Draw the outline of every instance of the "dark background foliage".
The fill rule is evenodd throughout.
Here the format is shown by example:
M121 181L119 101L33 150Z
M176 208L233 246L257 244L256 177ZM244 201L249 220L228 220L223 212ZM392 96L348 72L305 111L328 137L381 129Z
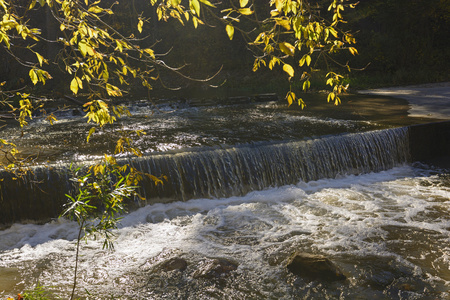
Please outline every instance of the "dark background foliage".
M345 76L352 88L363 88L424 83L446 81L450 80L450 0L361 0L355 9L347 9L344 13L349 22L342 27L356 33L358 56L353 57L346 51L336 57L342 63L349 61L351 66L357 69L365 67L364 71L352 71ZM191 23L183 26L174 19L167 22L158 22L154 9L148 1L121 1L115 8L115 13L110 20L114 27L127 34L134 34L140 38L145 38L140 42L144 47L156 43L155 50L166 55L159 57L169 65L176 67L184 66L182 72L195 78L205 78L223 69L215 79L207 83L199 83L182 79L169 72L161 72L162 83L155 83L152 97L176 96L201 97L210 94L225 96L250 92L280 92L287 87L286 78L282 71L257 70L254 74L251 70L254 58L243 38L237 32L234 39L230 41L221 22L213 15L204 10L205 25L201 25L196 30ZM0 82L6 81L6 88L13 89L26 85L31 87L27 69L23 68L8 55L4 49L0 48ZM57 63L50 63L49 69L54 78L43 87L37 87L37 93L56 95L71 94L67 82L71 79L62 73ZM49 15L41 11L30 14L32 25L42 28L44 37L56 38L58 30ZM51 61L55 61L59 48L58 44L52 43L35 49L46 55ZM135 18L142 12L151 18L145 23L143 34L137 34ZM140 85L132 85L128 88L130 97L140 97L147 95L147 91ZM259 0L257 11L259 18L263 17L263 13L269 11L267 0ZM325 85L323 80L315 80L311 88L323 89ZM240 25L246 30L251 29L254 25L245 21ZM321 0L317 3L323 6L325 15L328 0ZM166 87L176 88L181 87L182 91L174 92L166 89ZM224 85L218 89L210 89L211 85ZM326 70L317 76L322 79ZM336 66L336 71L346 72ZM27 51L23 55L31 55Z

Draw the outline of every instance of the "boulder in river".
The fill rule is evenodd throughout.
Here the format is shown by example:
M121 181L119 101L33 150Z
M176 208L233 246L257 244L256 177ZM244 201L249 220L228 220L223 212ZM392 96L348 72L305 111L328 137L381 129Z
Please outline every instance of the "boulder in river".
M334 281L345 280L346 277L335 264L325 257L320 255L316 255L305 253L294 253L289 259L287 265L287 269L294 274L306 279L312 280L327 281L329 282Z
M175 270L184 271L187 267L187 263L185 259L178 257L174 257L162 263L159 268L164 271L171 271Z
M217 258L213 259L207 259L201 263L198 268L193 275L194 278L204 278L211 279L221 277L237 269L238 265L237 263L228 259L222 258Z

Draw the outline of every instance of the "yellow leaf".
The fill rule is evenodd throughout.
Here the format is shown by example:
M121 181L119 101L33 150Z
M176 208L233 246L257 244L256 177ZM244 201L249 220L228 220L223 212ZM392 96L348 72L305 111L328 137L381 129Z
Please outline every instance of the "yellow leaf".
M294 70L291 65L287 64L284 64L283 67L283 71L284 71L291 77L295 76L294 75Z
M76 76L75 78L77 82L79 89L83 89L82 80L78 77Z
M143 24L143 20L141 19L140 18L137 26L139 32L142 33Z
M43 61L45 61L43 57L43 56L36 52L35 53L39 61L40 66L42 66Z
M200 4L198 0L190 0L190 8L193 14L194 13L198 15L196 16L200 16Z
M193 20L194 28L197 28L198 26L198 19L195 17L193 17Z
M92 6L88 9L89 12L98 13L104 12L103 11L104 9L98 6Z
M246 0L240 0L240 6L241 8L245 7L248 3L250 1Z
M307 55L306 58L306 64L309 66L311 62L311 58L310 55Z
M276 57L272 57L272 59L270 61L268 66L270 70L272 70L274 66L278 63L280 63L280 60Z
M304 81L303 86L303 90L305 91L310 88L310 82L311 81L308 80Z
M302 98L299 98L298 101L298 105L301 106L301 110L302 108L303 110L306 105Z
M33 9L36 4L36 0L33 0L30 5L28 9L30 10ZM4 5L3 1L0 1L2 3L2 7ZM9 298L7 299L11 299L13 298Z
M254 12L249 8L241 8L237 11L243 15L250 15Z
M309 67L311 61L311 57L307 54L306 54L300 59L299 64L301 66L302 66L306 63Z
M295 47L289 43L285 42L281 42L283 43L279 43L279 47L282 52L288 55L293 56L295 51Z
M285 19L277 19L276 21L276 25L277 24L283 27L287 30L290 30L291 28L289 20Z
M80 51L83 56L87 56L86 55L88 51L88 46L87 41L83 39L79 42L78 47Z
M283 8L284 2L283 0L275 0L275 4L276 8L279 12L281 12Z
M76 94L78 93L78 83L76 79L74 78L73 78L70 85L70 88L73 93Z
M358 53L357 49L353 47L349 47L349 51L350 51L352 55L357 55Z
M227 24L226 27L226 31L228 36L230 40L232 40L234 35L234 26L230 25L232 24Z
M294 101L295 101L296 97L295 93L294 93L290 91L289 91L286 96L286 98L288 102L289 107Z
M38 77L36 72L35 69L31 69L29 72L29 76L34 85L38 82Z
M181 0L171 0L170 3L172 7L177 7L181 2Z
M91 127L91 129L90 129L87 137L87 141L88 143L91 136L92 136L95 131L95 127Z
M328 95L327 100L327 102L333 101L335 98L335 94L334 92L330 92Z
M215 7L210 1L206 0L201 0L199 1L211 7L214 7L215 9Z

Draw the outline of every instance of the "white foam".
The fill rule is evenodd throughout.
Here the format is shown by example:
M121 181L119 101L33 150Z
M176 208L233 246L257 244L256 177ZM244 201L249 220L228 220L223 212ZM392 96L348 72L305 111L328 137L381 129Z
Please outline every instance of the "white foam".
M220 199L199 199L182 202L146 206L125 216L117 233L114 253L101 250L101 241L90 241L82 248L83 260L80 267L88 273L96 272L111 281L136 270L157 254L168 249L177 249L183 253L198 253L207 257L231 257L239 262L241 268L271 271L263 259L266 249L273 247L300 245L309 251L317 252L333 256L377 256L392 257L401 264L421 272L422 268L432 269L430 276L445 282L445 271L433 270L433 264L449 267L450 235L449 211L450 188L444 184L426 185L422 182L441 182L437 176L409 166L404 166L383 172L316 181L252 192L245 196ZM0 267L14 267L30 261L38 261L50 256L56 259L52 272L56 274L66 274L73 264L74 242L77 232L77 223L62 220L44 225L15 225L0 233ZM430 237L428 250L442 252L429 262L419 263L424 253L403 253L395 247L402 240L407 245L417 237L419 243L421 234L425 238ZM45 284L55 276L42 273L38 279ZM396 237L396 227L401 229Z

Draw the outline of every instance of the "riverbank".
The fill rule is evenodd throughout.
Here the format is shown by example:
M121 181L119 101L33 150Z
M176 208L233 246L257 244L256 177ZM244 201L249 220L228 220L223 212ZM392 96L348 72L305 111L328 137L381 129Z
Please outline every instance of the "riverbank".
M415 117L441 119L446 120L450 119L450 82L445 82L441 83L437 83L398 87L382 88L358 91L361 94L382 96L386 96L408 100L410 107L408 111L408 117Z

